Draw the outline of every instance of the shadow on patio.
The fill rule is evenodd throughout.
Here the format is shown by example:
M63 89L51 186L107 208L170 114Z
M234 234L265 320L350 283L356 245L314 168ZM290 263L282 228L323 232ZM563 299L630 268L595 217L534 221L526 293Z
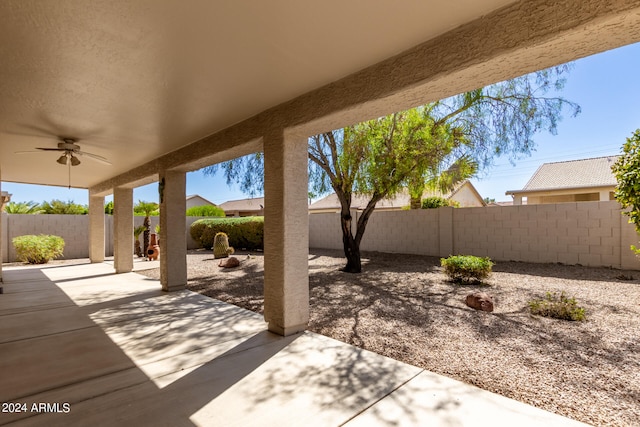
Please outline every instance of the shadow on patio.
M488 418L500 423L570 425L578 423L467 385L310 332L284 338L267 332L261 315L187 291L169 294L161 293L159 283L133 273L114 275L109 264L80 264L52 269L44 267L4 269L5 294L0 296L0 401L24 404L3 407L0 424L33 425L313 425L330 426L346 424L419 425L478 425ZM50 403L41 414L33 410L33 404ZM20 413L6 413L17 408L27 410Z

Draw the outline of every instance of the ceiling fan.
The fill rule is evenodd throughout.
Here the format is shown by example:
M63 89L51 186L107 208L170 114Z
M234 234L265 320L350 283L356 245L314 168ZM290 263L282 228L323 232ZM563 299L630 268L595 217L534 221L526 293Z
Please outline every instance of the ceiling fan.
M95 154L81 151L80 147L77 143L79 139L68 137L57 137L61 141L57 144L57 148L36 147L37 150L46 151L57 151L62 152L62 155L55 161L61 165L78 166L81 162L78 156L86 156L91 159L107 165L112 165L106 158ZM36 153L39 151L18 151L14 154Z

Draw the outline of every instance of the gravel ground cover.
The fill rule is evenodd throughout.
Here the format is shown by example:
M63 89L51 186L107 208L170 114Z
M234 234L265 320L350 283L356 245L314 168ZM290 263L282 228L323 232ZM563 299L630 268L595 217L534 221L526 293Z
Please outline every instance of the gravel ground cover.
M594 425L613 426L640 426L640 272L588 267L510 262L497 262L487 285L457 285L448 281L440 266L438 258L399 254L363 253L363 273L357 275L339 272L344 263L341 251L312 250L309 259L311 317L309 330L448 376L532 405ZM263 258L261 254L236 253L242 264L236 269L221 269L210 251L190 251L188 257L189 289L258 312L263 309ZM529 315L527 301L544 297L547 292L565 291L587 310L586 322L570 322ZM495 309L493 313L478 312L464 305L465 296L478 289L494 296ZM140 272L150 277L159 278L159 270Z

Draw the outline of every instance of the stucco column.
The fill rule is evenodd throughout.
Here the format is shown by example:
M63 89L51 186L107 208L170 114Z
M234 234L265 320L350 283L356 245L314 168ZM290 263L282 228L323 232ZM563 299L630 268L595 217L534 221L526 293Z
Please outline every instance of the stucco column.
M520 195L514 195L513 205L522 205L522 196Z
M308 215L307 138L286 136L281 132L264 136L265 222L264 227L264 315L270 331L286 336L302 331L306 328L309 318L308 240L309 224Z
M134 242L133 229L133 190L130 188L119 187L114 189L114 266L117 273L123 273L132 271L133 267L133 246Z
M100 263L104 261L105 255L105 224L104 201L104 196L94 196L90 195L89 200L89 255L91 263Z
M2 198L1 177L1 167L0 170L0 282L1 284L3 282L2 275L3 249L3 240L2 213L2 202L3 202Z
M162 171L160 175L159 189L160 197L160 269L162 290L167 292L185 289L187 281L186 245L186 173L177 171Z
M610 196L609 195L610 191L607 189L605 190L603 190L599 191L599 201L608 201L610 200Z

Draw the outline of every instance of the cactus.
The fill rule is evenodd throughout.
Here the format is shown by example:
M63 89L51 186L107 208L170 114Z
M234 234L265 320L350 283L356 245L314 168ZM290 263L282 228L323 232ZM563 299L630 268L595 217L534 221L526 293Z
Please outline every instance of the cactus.
M213 249L215 258L224 258L229 256L229 255L234 253L234 248L229 246L228 241L228 237L226 233L220 232L215 235Z

